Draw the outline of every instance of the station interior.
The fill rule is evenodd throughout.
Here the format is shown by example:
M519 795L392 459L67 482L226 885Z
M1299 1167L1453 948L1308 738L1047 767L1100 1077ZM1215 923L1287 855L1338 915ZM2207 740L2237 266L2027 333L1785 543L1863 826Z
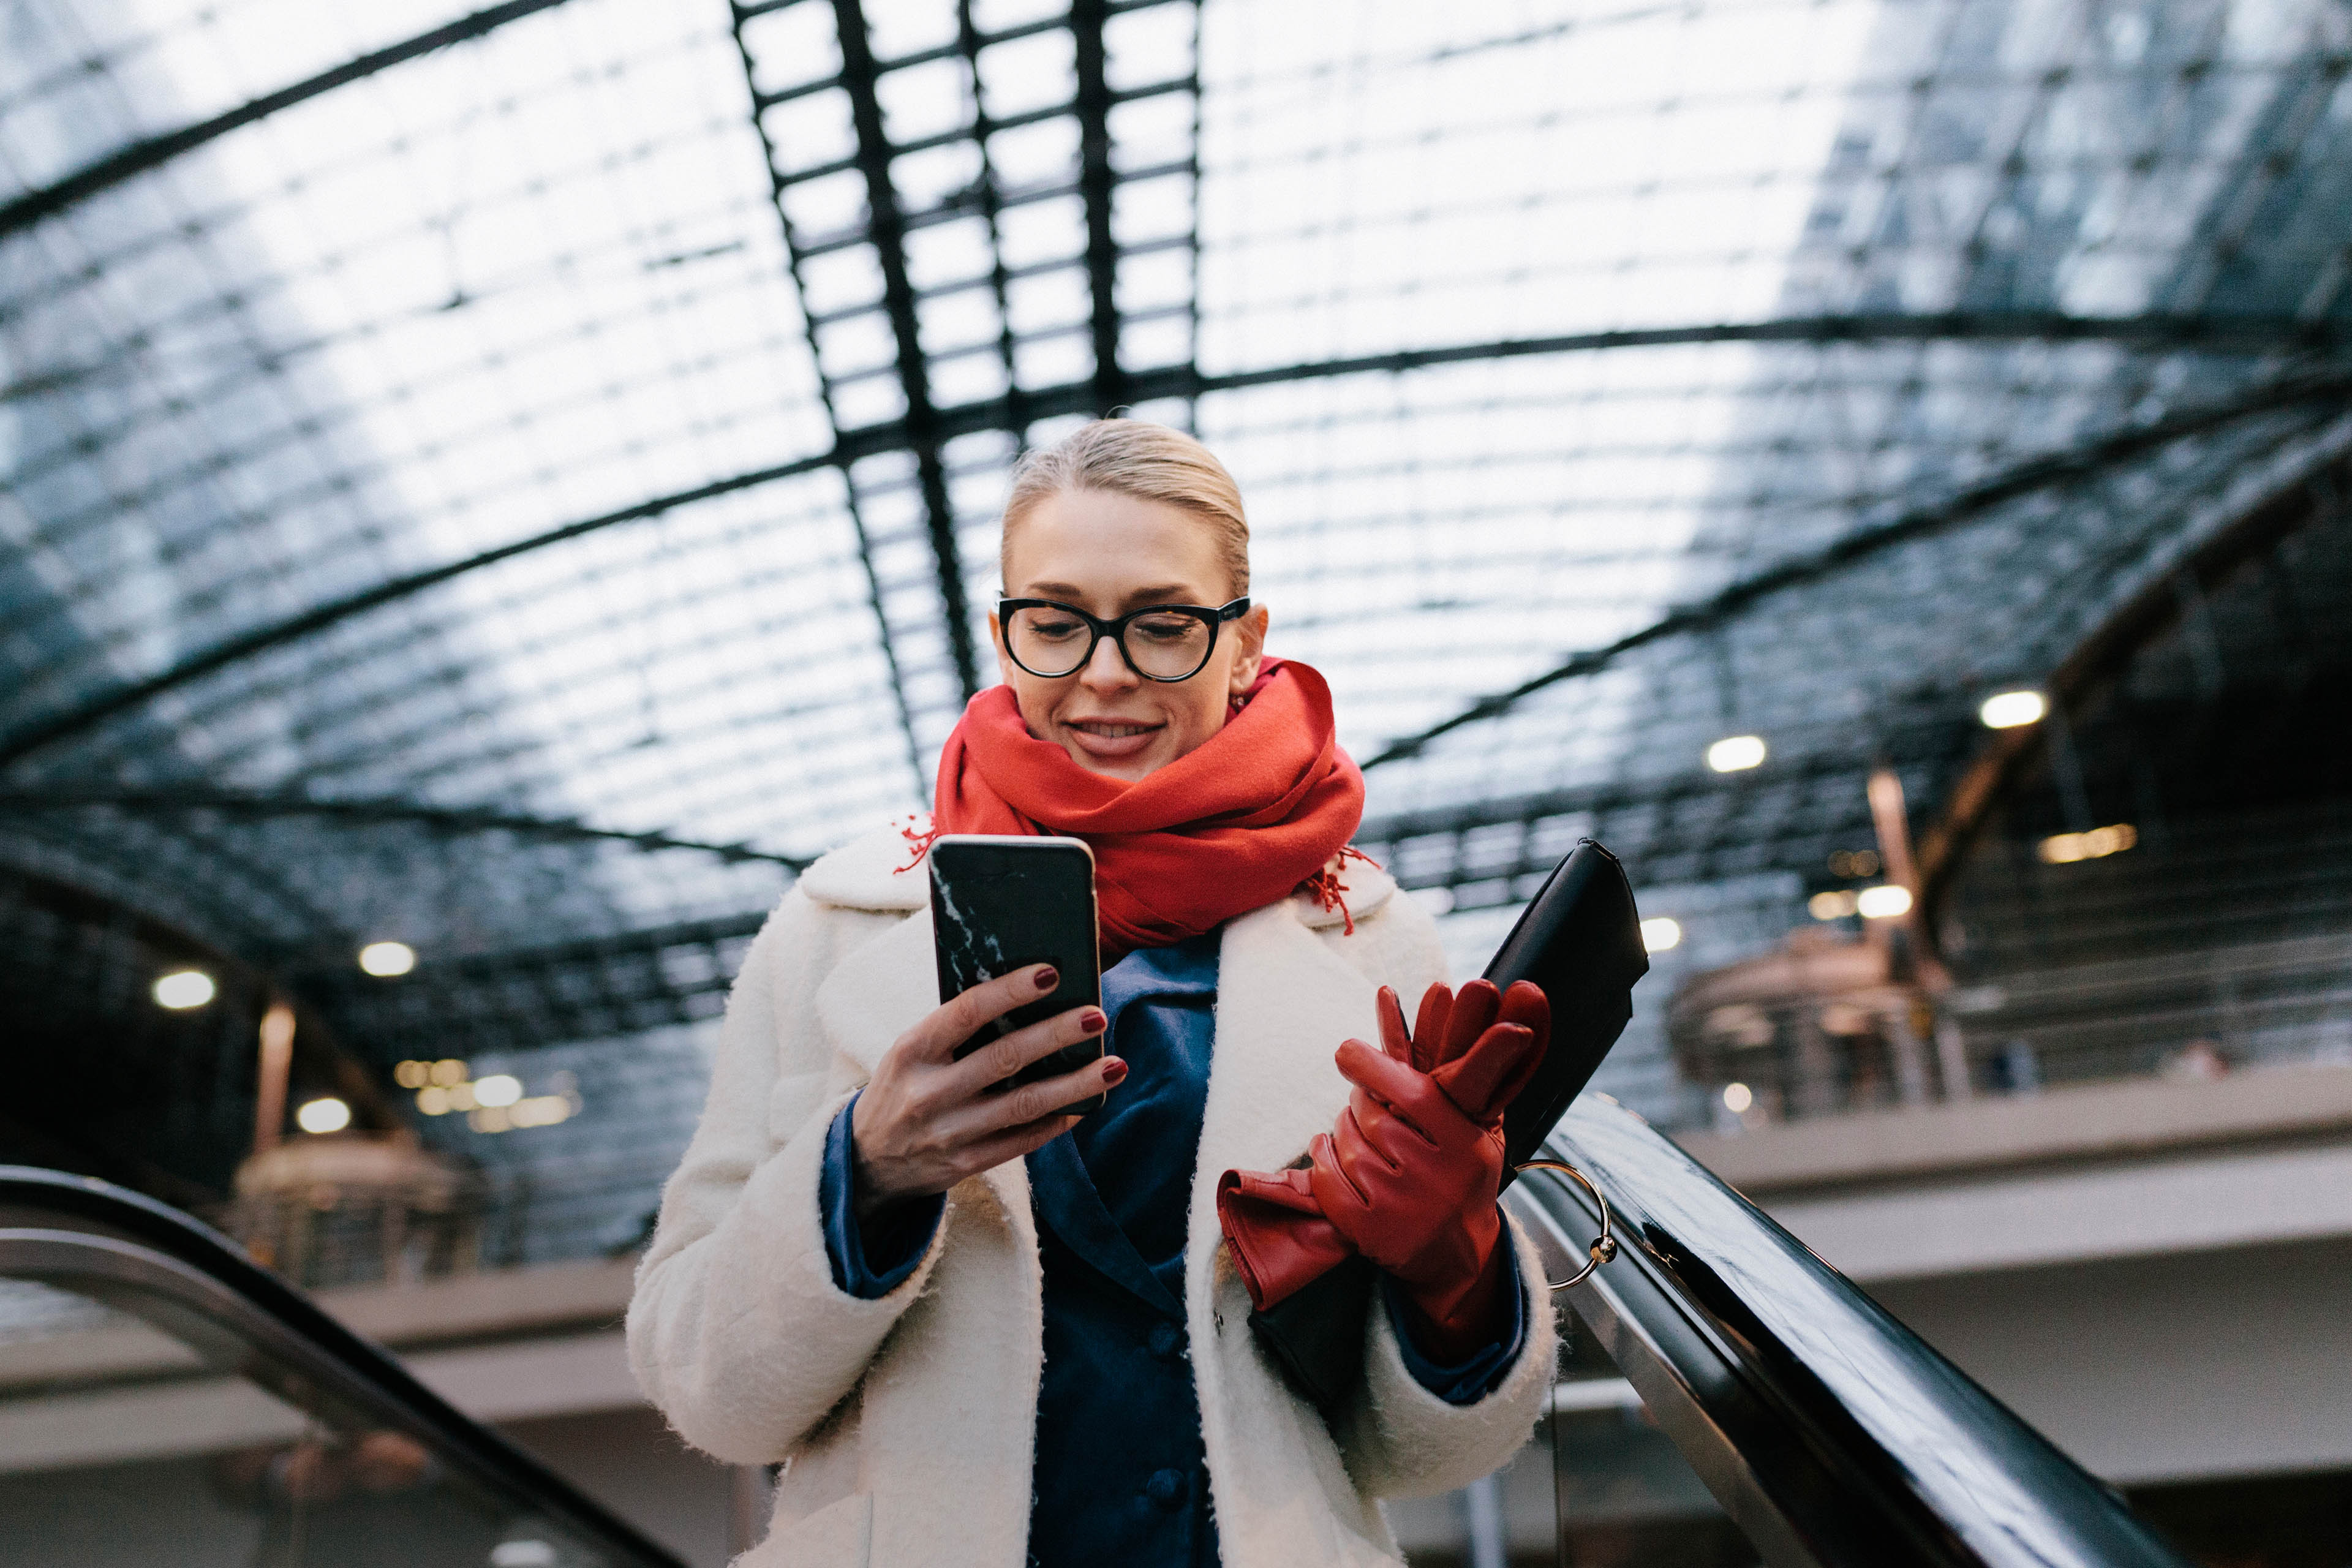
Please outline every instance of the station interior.
M771 910L828 848L925 809L948 731L997 672L998 521L1015 458L1113 413L1195 433L1241 483L1271 650L1321 670L1369 795L1356 843L1437 920L1456 976L1475 975L1561 858L1590 837L1625 866L1652 966L1592 1086L1798 1243L1836 1289L2011 1415L2181 1560L2217 1568L2344 1568L2352 1559L2352 21L2341 0L1573 0L1310 6L1255 0L0 0L0 1559L24 1564L722 1564L761 1541L772 1476L693 1451L637 1388L620 1327L662 1194L701 1112L729 985ZM1560 1374L1546 1420L1497 1476L1386 1514L1413 1568L1872 1561L1761 1531L1690 1430L1581 1292L1565 1292Z

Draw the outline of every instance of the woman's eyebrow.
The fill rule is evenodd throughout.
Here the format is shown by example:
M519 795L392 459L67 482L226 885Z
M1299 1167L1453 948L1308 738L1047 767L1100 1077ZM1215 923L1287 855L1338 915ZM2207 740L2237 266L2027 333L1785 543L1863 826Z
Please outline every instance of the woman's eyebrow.
M1149 586L1131 591L1120 601L1123 606L1154 604L1194 603L1193 591L1187 584L1171 584ZM1049 598L1076 604L1084 598L1085 591L1074 584L1054 582L1040 582L1028 584L1024 596Z

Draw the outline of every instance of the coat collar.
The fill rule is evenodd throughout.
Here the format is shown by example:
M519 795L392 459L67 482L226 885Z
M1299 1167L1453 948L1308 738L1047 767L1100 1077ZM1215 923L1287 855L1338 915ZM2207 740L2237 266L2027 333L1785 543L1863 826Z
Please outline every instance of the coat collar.
M803 873L798 885L810 899L830 906L881 911L913 911L928 904L929 873L915 847L916 838L931 827L929 816L910 816L860 836L818 859ZM1298 920L1311 931L1346 924L1348 920L1374 912L1395 893L1396 884L1382 868L1360 859L1343 863L1336 858L1331 866L1345 890L1345 909L1325 909L1302 894L1288 900L1299 908Z
M1301 1155L1316 1134L1328 1130L1348 1090L1333 1058L1342 1038L1375 1038L1374 984L1321 933L1345 917L1295 896L1239 917L1227 926L1221 946L1216 1039L1188 1228L1189 1244L1205 1258L1216 1244L1214 1183L1226 1168L1273 1170ZM910 913L837 963L814 995L818 1021L832 1046L871 1074L890 1045L939 1004L925 874L892 870L911 857L905 839L894 830L857 841L813 866L802 887L819 900L869 910L904 908ZM1359 861L1344 869L1349 911L1358 918L1376 911L1395 890L1386 873ZM1017 1161L990 1174L1010 1203L1027 1201Z

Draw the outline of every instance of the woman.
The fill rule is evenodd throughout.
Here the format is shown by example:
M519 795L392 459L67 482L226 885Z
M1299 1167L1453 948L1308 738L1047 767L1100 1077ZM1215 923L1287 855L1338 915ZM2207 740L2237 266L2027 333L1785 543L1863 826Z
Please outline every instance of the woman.
M732 994L709 1103L640 1269L627 1327L636 1376L687 1440L726 1461L783 1465L770 1537L746 1563L1306 1565L1396 1563L1375 1499L1444 1491L1493 1469L1527 1438L1549 1385L1555 1346L1547 1291L1530 1244L1496 1218L1500 1132L1439 1094L1464 1043L1521 1050L1531 1034L1464 1001L1443 1052L1446 993L1433 992L1412 1040L1381 984L1415 996L1443 975L1432 920L1346 845L1361 817L1361 777L1333 740L1328 689L1311 669L1263 656L1268 613L1247 603L1247 527L1231 476L1191 437L1123 419L1094 423L1022 462L1004 512L1004 600L990 622L1004 685L976 697L942 752L934 823L859 838L810 867L754 942ZM1095 847L1106 963L1102 1008L1076 1008L957 1059L956 1047L1054 980L1027 968L940 1001L921 858L928 832L1074 832ZM1328 1414L1292 1390L1249 1328L1253 1292L1354 1248L1382 1267L1359 1382ZM1083 1068L1007 1093L997 1087L1027 1062L1098 1033L1106 1052ZM1082 1121L1055 1110L1104 1092L1106 1107Z

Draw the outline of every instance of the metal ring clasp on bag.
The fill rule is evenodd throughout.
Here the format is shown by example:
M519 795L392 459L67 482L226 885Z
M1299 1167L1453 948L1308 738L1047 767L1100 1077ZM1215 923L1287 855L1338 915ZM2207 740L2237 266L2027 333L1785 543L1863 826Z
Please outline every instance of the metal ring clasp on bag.
M1581 1184L1593 1198L1601 1215L1601 1234L1590 1244L1586 1266L1566 1281L1548 1282L1549 1289L1556 1292L1581 1284L1598 1268L1614 1258L1619 1249L1612 1231L1610 1206L1595 1184L1579 1169L1561 1162L1539 1159L1527 1162L1514 1168L1520 1173L1536 1170L1550 1171L1570 1176Z

